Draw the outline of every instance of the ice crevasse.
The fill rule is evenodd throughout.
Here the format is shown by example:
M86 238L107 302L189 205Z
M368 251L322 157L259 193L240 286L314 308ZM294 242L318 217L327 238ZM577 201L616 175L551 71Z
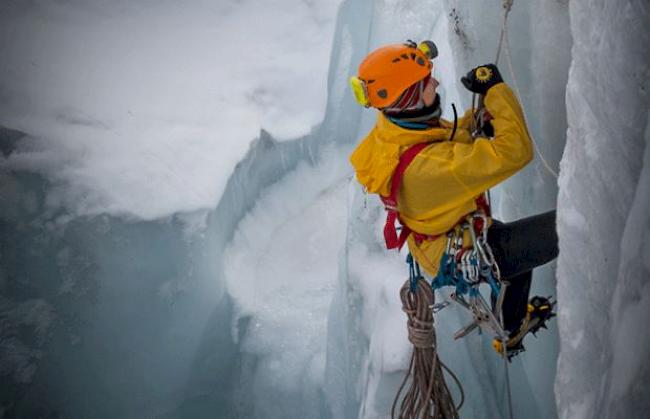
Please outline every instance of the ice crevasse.
M0 375L0 418L7 412L24 417L59 413L65 417L144 417L385 418L405 370L410 352L398 291L406 277L405 253L386 252L381 235L384 212L376 197L366 196L351 175L346 155L374 123L375 113L357 106L346 84L367 52L385 43L432 38L441 52L435 63L446 118L452 118L450 103L465 109L471 96L459 88L458 78L473 66L494 61L502 22L501 0L390 1L344 0L339 7L330 60L325 119L306 136L280 143L263 131L228 178L216 208L142 220L114 213L87 217L68 214L50 199L58 184L32 168L20 167L20 157L29 153L29 138L17 131L2 129L0 145L12 168L0 171L2 202L0 216ZM535 161L493 191L495 215L506 222L557 207L561 256L556 262L536 270L531 294L557 295L560 316L509 366L515 417L538 418L638 417L650 410L650 339L644 323L650 314L650 108L649 87L650 7L645 0L556 0L542 2L515 0L508 22L509 42L498 61L506 82L518 88L537 147ZM469 319L450 306L435 316L440 356L460 376L467 398L460 417L477 418L508 417L504 367L491 348L489 337L476 334L455 342L451 335ZM543 166L541 155L559 176L558 180Z

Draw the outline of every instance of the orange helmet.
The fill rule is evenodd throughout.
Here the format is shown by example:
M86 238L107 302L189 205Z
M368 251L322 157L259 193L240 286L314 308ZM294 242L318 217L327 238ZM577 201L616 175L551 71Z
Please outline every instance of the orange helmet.
M350 82L357 101L367 107L374 107L379 109L387 107L397 100L405 90L431 73L433 66L430 60L438 55L435 44L430 41L424 41L418 46L410 40L407 44L395 44L384 46L370 53L360 65L358 77L351 77Z

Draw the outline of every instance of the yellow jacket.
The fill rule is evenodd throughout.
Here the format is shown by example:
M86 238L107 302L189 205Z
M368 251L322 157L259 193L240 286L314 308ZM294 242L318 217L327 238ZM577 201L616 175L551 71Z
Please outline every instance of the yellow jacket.
M418 245L411 235L408 240L409 251L423 269L432 275L436 274L446 242L445 233L454 227L461 217L476 210L475 200L479 195L512 175L525 166L533 157L532 145L521 109L515 96L506 84L501 83L489 89L484 101L485 106L493 118L492 123L495 135L493 139L483 138L472 139L469 126L472 118L470 111L458 121L457 131L452 141L448 141L451 134L453 123L441 120L440 127L423 130L412 130L401 128L390 121L380 112L374 128L352 153L350 160L356 172L357 179L369 192L389 196L392 176L402 153L415 144L423 142L433 142L418 154L405 171L398 199L400 220L414 231L429 235L444 235L436 240L425 240Z

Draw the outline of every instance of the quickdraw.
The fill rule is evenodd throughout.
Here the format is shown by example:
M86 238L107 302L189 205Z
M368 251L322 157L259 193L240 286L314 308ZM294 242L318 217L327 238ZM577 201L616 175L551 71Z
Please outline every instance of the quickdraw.
M488 216L482 208L467 217L447 234L447 241L445 251L442 255L438 272L431 282L431 288L435 290L452 286L454 290L449 298L471 313L472 321L454 334L454 338L458 339L465 336L477 328L492 334L498 341L508 340L508 332L502 327L502 307L508 282L502 280L499 268L487 239L487 234L489 226ZM411 291L414 292L417 283L423 278L419 266L409 252L407 259ZM494 303L492 309L482 295L479 286L487 282ZM432 311L436 313L448 306L451 302L444 301L431 307ZM471 239L471 246L464 245L466 231Z
M484 211L480 210L466 217L465 221L447 234L447 245L441 260L438 273L432 280L431 285L434 290L449 286L456 288L451 295L451 299L470 312L473 318L472 322L455 333L454 338L457 339L465 336L475 329L479 328L491 333L500 339L507 337L508 332L503 329L501 319L501 311L507 283L501 280L500 272L491 249L487 241L488 217ZM479 288L482 283L488 283L492 297L495 302L492 310L481 293ZM471 246L466 246L464 242L466 230L471 238Z

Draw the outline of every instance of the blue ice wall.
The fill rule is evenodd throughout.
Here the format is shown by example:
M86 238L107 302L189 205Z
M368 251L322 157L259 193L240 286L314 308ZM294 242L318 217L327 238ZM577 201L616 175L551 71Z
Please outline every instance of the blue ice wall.
M238 223L264 187L276 181L301 160L313 160L322 144L312 136L277 144L268 134L262 132L229 180L224 196L215 210L203 213L177 214L165 219L144 222L106 215L73 219L54 199L58 185L49 180L47 170L20 168L5 163L0 171L1 183L0 240L0 344L2 383L0 402L6 414L21 417L48 415L64 417L140 417L151 414L169 417L218 417L243 417L248 406L245 401L236 401L237 381L243 368L231 331L232 321L230 297L223 292L221 255ZM29 152L39 142L20 132L2 128L2 152L10 160L12 153Z

